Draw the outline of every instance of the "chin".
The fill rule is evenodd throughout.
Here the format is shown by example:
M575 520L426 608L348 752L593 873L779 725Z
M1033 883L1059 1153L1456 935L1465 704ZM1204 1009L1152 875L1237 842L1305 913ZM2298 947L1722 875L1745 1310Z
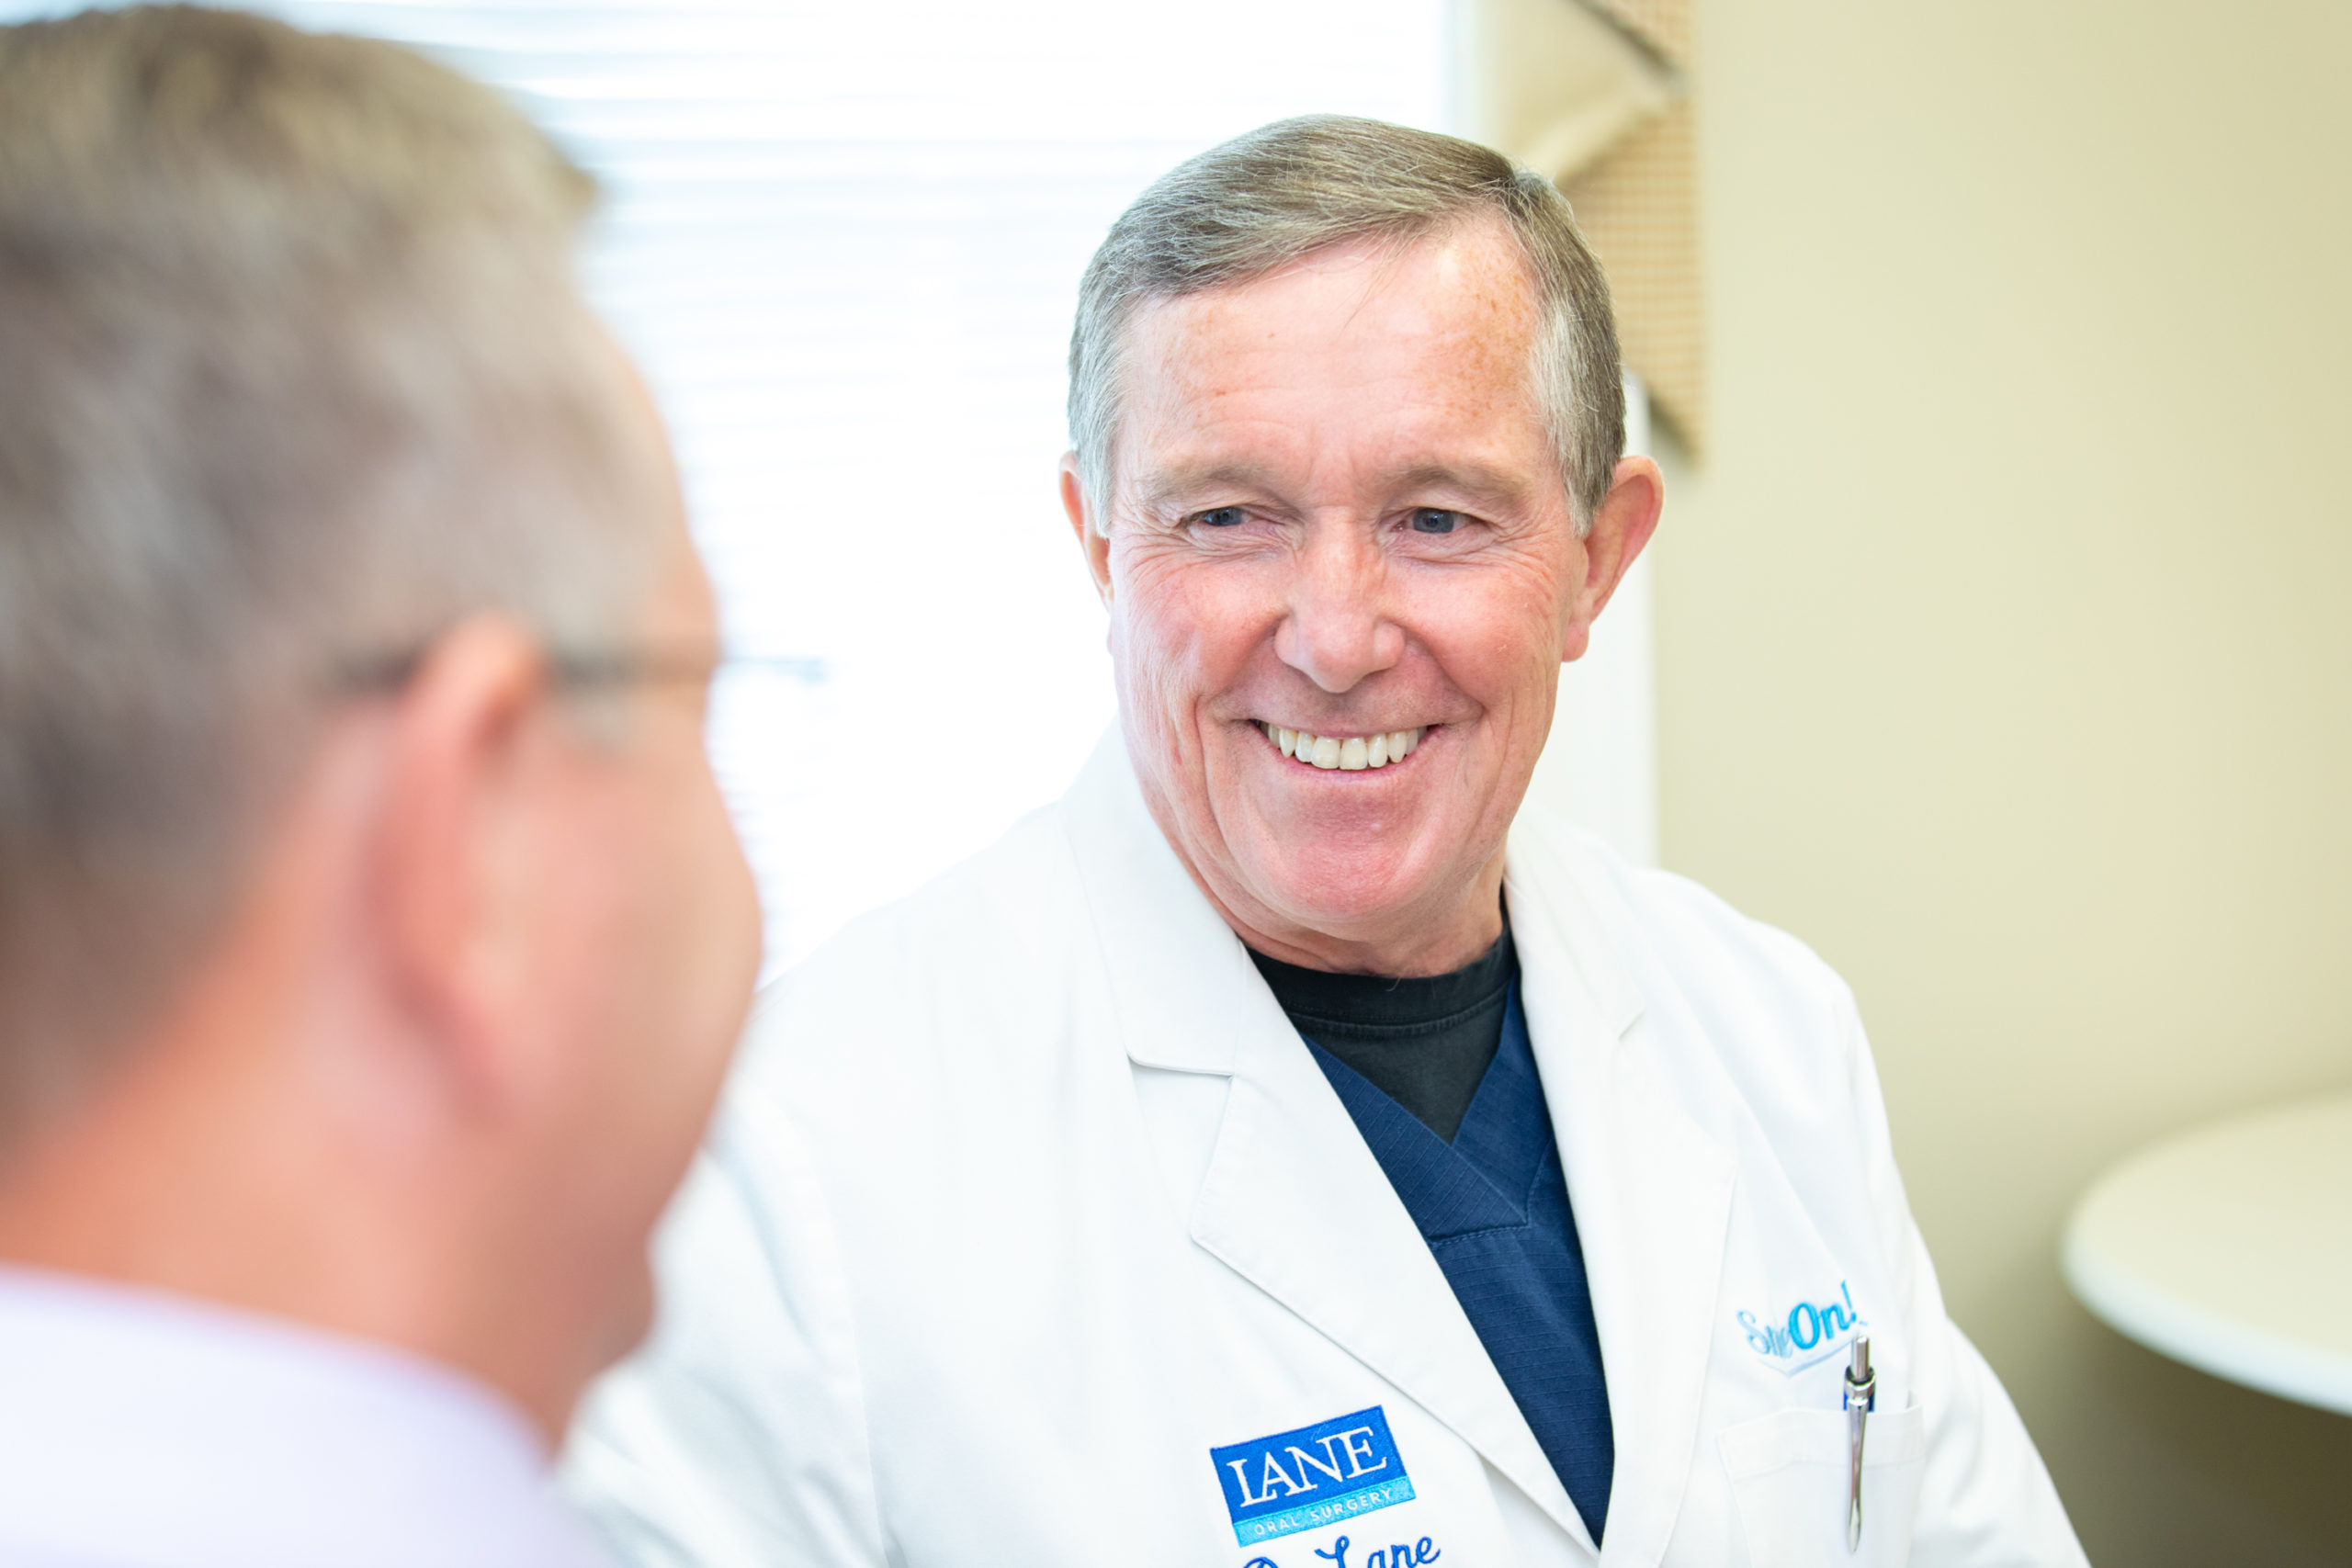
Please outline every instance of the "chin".
M1279 896L1268 902L1308 927L1333 937L1375 939L1387 933L1382 928L1409 917L1428 900L1435 879L1422 862L1418 836L1403 842L1359 843L1303 852L1285 846L1282 853L1268 858L1255 870Z

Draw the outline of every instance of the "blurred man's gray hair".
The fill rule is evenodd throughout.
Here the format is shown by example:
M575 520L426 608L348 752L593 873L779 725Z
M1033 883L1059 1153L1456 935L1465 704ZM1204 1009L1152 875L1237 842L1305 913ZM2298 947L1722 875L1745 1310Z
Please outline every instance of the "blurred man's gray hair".
M1272 123L1200 154L1159 179L1118 218L1084 274L1069 355L1069 423L1080 474L1097 527L1107 531L1115 468L1126 328L1145 305L1249 283L1331 246L1367 240L1408 243L1484 213L1499 219L1521 245L1535 287L1542 319L1531 369L1579 533L1589 528L1623 449L1624 400L1615 329L1605 276L1577 228L1568 204L1551 183L1487 148L1452 137L1353 117L1311 116Z
M622 361L578 300L570 254L594 199L594 184L509 106L454 73L386 43L316 35L235 14L171 6L0 28L0 1109L17 1124L98 1076L106 1041L154 1004L236 890L254 837L356 668L395 666L466 613L503 609L555 643L610 643L643 613L668 469L629 413Z

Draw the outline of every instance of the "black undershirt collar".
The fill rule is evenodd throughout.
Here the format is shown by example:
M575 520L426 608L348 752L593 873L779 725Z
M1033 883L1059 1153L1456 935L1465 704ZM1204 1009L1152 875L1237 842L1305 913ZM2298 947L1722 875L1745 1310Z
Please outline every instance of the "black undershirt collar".
M1294 965L1251 951L1250 957L1296 1029L1404 1107L1442 1139L1452 1142L1498 1048L1510 989L1519 969L1508 919L1495 945L1469 965L1434 977L1398 977L1338 974Z

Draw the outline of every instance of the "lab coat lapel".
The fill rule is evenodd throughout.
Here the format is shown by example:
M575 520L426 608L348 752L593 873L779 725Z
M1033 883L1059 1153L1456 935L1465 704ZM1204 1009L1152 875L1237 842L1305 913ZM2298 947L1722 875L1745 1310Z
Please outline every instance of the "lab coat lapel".
M1422 1406L1464 1439L1589 1551L1590 1538L1426 1245L1347 1112L1235 937L1182 870L1144 807L1116 733L1100 749L1065 803L1065 817L1087 888L1128 1056L1140 1066L1230 1076L1226 1109L1188 1219L1192 1239Z
M1603 1563L1655 1565L1668 1546L1691 1467L1727 1234L1736 1166L1727 1152L1681 1110L1645 1043L1640 993L1619 962L1609 931L1577 889L1566 853L1537 832L1520 831L1511 840L1505 895L1522 965L1522 997L1584 1253L1609 1389L1615 1455Z
M1227 1105L1213 1158L1191 1215L1191 1234L1202 1247L1319 1330L1444 1423L1589 1550L1591 1543L1570 1501L1420 1235L1340 1101L1291 1025L1261 986L1263 1014L1240 1039Z

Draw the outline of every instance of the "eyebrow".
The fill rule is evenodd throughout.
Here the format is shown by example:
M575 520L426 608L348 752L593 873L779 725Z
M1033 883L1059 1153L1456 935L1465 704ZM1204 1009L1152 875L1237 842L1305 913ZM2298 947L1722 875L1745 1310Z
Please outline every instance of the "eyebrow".
M1434 463L1417 466L1399 474L1394 482L1398 489L1445 488L1458 491L1477 500L1523 507L1532 500L1531 488L1524 479L1476 462L1460 464Z
M1521 507L1531 500L1530 487L1523 479L1483 464L1430 462L1415 465L1395 474L1387 482L1388 490L1448 489L1478 502ZM1245 462L1212 462L1196 467L1180 466L1157 476L1139 495L1147 509L1159 510L1201 491L1224 488L1278 494L1282 490L1261 466Z
M1181 465L1158 474L1138 497L1147 509L1159 510L1183 497L1210 489L1242 489L1272 493L1278 491L1263 469L1250 463L1217 462L1196 467Z

